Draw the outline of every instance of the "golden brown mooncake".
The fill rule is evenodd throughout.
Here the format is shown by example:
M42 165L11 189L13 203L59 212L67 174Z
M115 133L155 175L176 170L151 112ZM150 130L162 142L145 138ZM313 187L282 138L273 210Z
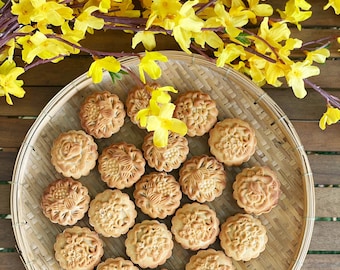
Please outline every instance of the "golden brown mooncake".
M114 143L104 149L98 159L98 170L101 176L101 179L111 188L115 188L122 189L130 187L136 182L138 181L145 171L145 166L146 162L143 156L142 151L138 149L135 145L123 142L119 143Z
M197 136L201 136L208 132L214 125L217 121L218 112L215 101L206 93L196 90L191 90L193 91L188 91L179 95L175 102L176 107L174 113L174 117L184 122L188 128L187 135L191 137Z
M128 231L135 223L135 219L137 216L137 212L135 209L135 205L128 195L129 194L124 193L117 189L109 189L97 194L95 198L91 201L88 213L89 218L89 222L96 232L101 234L106 237L118 237L128 232Z
M223 164L218 161L214 157L205 155L201 155L199 156L195 156L190 159L185 161L179 172L179 182L181 186L183 193L187 195L191 200L197 201L201 203L214 201L213 200L221 195L226 186L226 173Z
M60 224L64 226L69 225L74 225L78 221L83 218L89 207L90 197L88 193L88 189L80 182L71 178L64 178L62 179L58 179L49 184L45 189L42 196L41 203L42 210L44 214L51 222Z
M255 135L255 130L251 127L249 123L237 118L227 118L217 123L209 132L209 136L208 143L210 148L210 152L221 162L228 166L238 166L245 162L249 160L251 156L255 153L257 142Z
M238 175L237 173L236 179L233 184L233 196L239 206L244 209L246 213L251 214L260 215L264 213L267 213L278 204L281 192L280 187L280 183L277 177L276 173L266 166L255 166L251 168L246 168L242 170Z
M124 108L124 104L120 100L118 96L108 91L97 91L88 96L81 105L79 115L82 128L89 134L95 138L99 139L102 138L109 138L114 134L118 132L124 123L124 119L126 114Z
M219 235L220 241L221 246L227 255L237 261L248 261L252 259L257 258L265 249L268 239L265 226L261 222L260 220L256 218L249 214L244 214L238 213L238 214L228 217L225 222L221 226L221 230Z
M92 231L86 227L73 226L65 229L65 230L57 235L56 240L54 245L55 257L58 262L63 269L68 270L91 270L95 268L99 263L104 253L103 243L96 232Z
M167 259L171 257L174 244L172 238L172 233L168 230L166 225L156 220L145 220L140 223L135 224L135 226L128 232L127 237L125 241L126 250L126 254L130 257L131 261L136 264L143 268L154 268L165 263Z
M179 168L186 159L189 152L188 140L184 136L180 136L179 134L171 132L169 134L168 145L164 147L156 147L153 142L153 132L150 132L145 136L144 141L142 146L143 154L149 166L159 171L171 172L173 170Z
M218 250L218 251L211 248L207 250L201 250L199 251L194 255L190 257L190 261L186 264L185 269L186 270L211 270L209 269L218 270L234 270L236 269L232 262L231 258L227 257L225 253L222 251Z
M81 176L85 176L89 174L91 170L95 167L98 156L97 145L92 137L81 130L69 130L69 131L61 133L59 135L54 141L51 150L51 161L57 171L65 177L71 177L78 180Z
M135 203L142 211L144 213L148 215L152 218L158 218L162 219L168 216L168 215L172 215L179 206L182 195L179 183L177 181L173 176L164 172L150 172L152 173L143 176L135 185L135 189L133 195L135 199Z
M171 221L171 231L174 235L175 239L183 248L192 250L205 249L211 244L215 242L219 232L219 220L216 215L215 211L207 205L194 202L195 203L187 203L177 210Z

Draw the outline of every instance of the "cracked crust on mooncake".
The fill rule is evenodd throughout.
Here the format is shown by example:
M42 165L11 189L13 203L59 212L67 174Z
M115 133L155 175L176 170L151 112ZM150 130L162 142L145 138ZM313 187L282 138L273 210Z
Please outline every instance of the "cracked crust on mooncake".
M78 180L81 176L85 176L89 174L91 170L95 167L97 158L98 158L97 145L92 137L81 130L70 130L70 131L61 133L54 141L51 150L51 161L58 173L62 173L64 177L71 177Z
M172 235L165 224L161 223L156 220L145 220L140 223L138 223L128 232L127 237L125 241L126 250L126 254L130 257L131 261L136 264L143 268L154 268L165 263L167 259L171 257L174 244L172 239Z
M118 258L109 258L107 259L103 262L99 264L96 268L96 270L139 270L139 268L135 266L134 266L132 262L121 257L116 257Z
M130 187L136 182L138 181L145 171L145 162L142 151L138 149L135 145L122 142L120 143L115 143L104 149L102 153L98 159L98 170L101 176L101 179L111 188L115 188L122 189Z
M114 134L118 132L124 123L124 119L126 114L124 109L124 105L116 94L111 93L108 91L99 91L93 93L87 97L81 106L79 114L81 126L87 133L98 139L103 138L108 138Z
M206 250L202 250L198 251L195 255L191 256L190 261L186 264L185 269L186 270L211 270L209 269L218 270L234 270L236 269L232 262L231 258L227 257L225 253L223 251L219 251L209 248L211 249Z
M214 243L219 233L219 221L214 210L210 208L206 205L194 202L186 204L182 207L177 210L175 215L171 221L172 225L171 227L171 231L174 235L175 239L183 248L188 249L194 250L203 249L207 248L210 244Z
M128 194L124 193L117 189L114 190L108 189L103 192L98 194L91 202L88 212L89 219L89 223L93 226L96 232L101 234L106 237L118 237L128 232L128 231L135 223L135 219L137 215L133 201L129 198Z
M74 180L70 178L66 178L62 179L58 179L49 184L45 189L42 196L41 203L42 210L44 214L51 222L59 224L64 226L69 225L74 225L78 221L83 218L89 207L90 197L88 194L88 190L81 182Z
M135 203L142 211L144 213L148 215L152 218L158 218L162 219L168 216L173 214L180 205L180 201L182 197L182 193L179 184L173 176L164 172L152 172L151 174L145 175L136 183L135 188L133 195L135 199Z
M248 214L243 214L239 213L235 215L228 218L221 226L221 230L219 235L221 246L227 255L237 261L248 261L252 259L257 258L265 249L268 239L265 226L261 222L260 220Z
M249 160L251 156L255 153L255 149L257 144L257 140L255 136L255 130L246 122L240 119L235 118L231 118L218 122L209 132L209 136L208 143L210 147L210 152L221 162L228 166L237 166Z
M178 133L169 132L168 145L164 147L156 147L153 142L153 132L150 132L145 136L143 144L142 149L144 153L144 157L146 160L149 166L159 171L169 172L180 167L181 165L186 159L189 152L188 140L184 136L180 136Z
M244 209L246 213L251 214L260 215L264 213L267 213L278 204L279 199L281 192L279 179L278 181L277 176L269 167L263 166L264 167L256 166L255 167L243 169L239 174L237 174L235 182L233 184L233 196L239 206Z
M185 162L179 172L179 182L181 186L183 193L187 195L191 200L195 200L201 203L208 201L208 202L212 201L217 197L221 195L226 186L226 173L223 164L218 161L213 157L204 155L193 157Z
M187 91L179 96L175 102L176 107L174 113L174 117L184 122L188 126L187 135L191 137L197 136L201 136L208 132L213 126L217 121L218 112L215 101L206 93L199 91Z
M149 106L149 102L151 98L151 92L157 88L159 87L159 85L155 83L150 85L145 85L142 87L137 87L129 91L125 104L126 104L127 111L127 115L129 116L132 123L136 124L140 127L141 127L139 122L136 118L138 112L143 109L147 108Z
M104 253L103 247L103 243L96 232L90 230L89 228L85 227L74 226L66 229L61 233L57 235L55 245L54 243L55 257L61 267L66 270L91 270L95 268L95 266L99 264L102 257Z

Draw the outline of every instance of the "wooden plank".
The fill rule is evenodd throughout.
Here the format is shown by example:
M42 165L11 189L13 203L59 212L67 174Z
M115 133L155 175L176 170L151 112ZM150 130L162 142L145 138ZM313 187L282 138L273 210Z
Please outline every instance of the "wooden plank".
M316 214L315 212L316 217L340 217L339 204L340 206L340 188L324 187L316 187L315 190L316 210ZM339 249L340 251L340 247L339 245Z
M3 270L14 270L12 269L19 270L24 270L26 269L23 264L18 254L19 253L14 252L8 253L1 253L0 251L0 269Z
M11 97L14 104L13 106L8 105L5 100L5 98L0 98L0 116L37 116L49 101L63 86L40 87L28 86L27 87L23 86L26 92L25 97L21 98Z
M337 25L339 25L334 22L338 22L338 18L335 14L333 9L329 8L328 10L323 10L323 8L327 2L328 1L310 0L306 1L311 4L312 8L311 9L313 13L311 18L304 22L302 22L302 25L306 27L319 27L323 26L324 27ZM270 1L266 1L271 4L275 10L278 8L282 10L284 10L284 8L286 1L268 0Z
M15 161L17 154L16 152L8 152L0 151L0 165L1 163L0 170L0 181L10 181L12 177L12 173L14 166Z
M340 256L339 254L333 255L335 254L307 254L306 258L302 267L301 270L318 270L322 269L333 270L339 270L340 268Z
M10 219L0 219L0 224L1 228L0 233L0 248L11 248L15 247L16 243L14 235L12 228L11 221ZM0 268L1 270L1 266Z
M303 121L292 121L292 125L293 124L297 132L306 151L340 151L340 144L339 139L340 125L338 124L332 125L327 127L326 130L321 130L318 126L318 121L309 121L311 122Z
M66 85L79 76L86 72L92 62L92 58L89 56L81 56L77 55L75 56L67 57L62 61L56 64L50 63L45 64L37 66L31 69L26 72L20 77L24 82L26 86L62 86ZM15 59L18 61L20 59Z
M340 251L340 222L317 221L316 221L314 225L314 228L310 245L309 250L318 251Z
M324 98L318 93L312 90L309 90L307 96L303 99L297 99L293 93L292 89L288 88L265 88L265 90L268 94L280 107L287 115L290 120L316 120L318 121L326 110L326 102ZM340 96L340 89L324 89L333 95Z
M4 117L0 117L0 148L19 148L27 132L31 126L33 124L34 120L28 119L8 118Z
M332 185L339 185L340 183L339 167L340 161L340 155L334 155L326 154L324 155L315 154L311 155L308 155L308 159L310 163L312 169L314 181L315 184Z
M10 184L0 184L0 214L10 214L10 192L11 188ZM1 240L1 236L0 238Z

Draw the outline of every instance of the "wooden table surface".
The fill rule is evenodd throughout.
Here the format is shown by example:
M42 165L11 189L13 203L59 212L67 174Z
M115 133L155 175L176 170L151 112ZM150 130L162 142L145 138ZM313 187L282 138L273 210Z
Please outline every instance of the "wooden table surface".
M325 109L325 101L311 89L305 99L299 100L294 97L291 90L284 86L280 88L263 87L289 117L301 139L308 156L314 176L316 205L316 214L313 234L308 253L302 268L306 270L317 269L340 269L340 154L340 125L338 124L328 127L325 131L321 131L318 126L318 122ZM0 270L14 269L19 270L25 269L16 250L16 243L11 224L10 201L11 179L16 157L21 144L28 130L42 109L57 92L68 83L87 70L92 59L86 55L76 55L56 64L48 64L37 67L29 71L22 76L25 82L26 95L24 99L13 98L14 106L7 106L3 97L0 101L0 259ZM313 4L313 17L303 24L303 31L292 30L292 35L306 41L340 33L340 16L336 16L332 10L322 11L322 8L326 1L308 1ZM333 45L331 49L331 56L325 65L320 65L321 75L311 80L340 98L340 57L339 46ZM103 50L115 50L122 51L130 47L130 37L120 33L98 33L95 38L90 38L86 42L87 46ZM176 45L171 40L165 39L159 41L158 49L177 49Z

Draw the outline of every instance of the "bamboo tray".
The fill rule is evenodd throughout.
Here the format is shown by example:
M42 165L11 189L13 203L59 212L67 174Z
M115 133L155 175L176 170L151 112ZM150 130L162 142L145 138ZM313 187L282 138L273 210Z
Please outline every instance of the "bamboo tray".
M255 128L258 144L254 156L240 167L227 167L228 183L223 195L209 204L216 211L221 223L229 216L242 211L232 197L232 183L235 176L242 168L257 165L267 165L277 172L283 192L277 207L267 214L260 216L262 223L266 226L269 239L266 249L259 257L248 262L234 262L237 269L273 269L277 270L300 269L304 261L312 235L315 210L314 188L312 175L308 160L300 141L292 125L286 115L268 95L244 76L230 68L219 68L199 55L190 56L181 52L163 51L170 61L160 64L163 71L162 77L157 82L162 85L172 85L181 92L193 89L199 89L210 94L218 106L220 120L229 117L237 117L248 121ZM53 245L57 234L66 227L53 224L44 216L40 208L40 199L44 188L53 180L61 177L50 163L50 149L53 141L59 133L72 129L81 129L78 113L81 104L85 97L94 91L106 89L115 93L124 101L129 90L135 86L134 80L126 74L122 79L113 83L109 74L105 74L103 82L96 85L84 74L63 88L45 107L29 131L19 152L14 169L11 196L11 209L14 231L19 251L26 269L61 269L54 257ZM132 123L126 118L123 128L109 139L97 140L99 151L114 142L124 141L135 144L140 149L145 132ZM179 245L175 244L173 255L163 266L170 270L179 270L184 268L193 252L182 249ZM102 238L105 244L105 253L103 259L119 256L126 257L124 244L125 236L118 238ZM83 177L79 180L88 187L91 197L107 188L96 168L87 177ZM189 138L190 156L209 153L206 135L198 138ZM138 74L138 59L135 57L121 58L121 64ZM149 217L139 212L136 223ZM86 217L76 225L90 226ZM131 195L134 188L123 190ZM218 241L211 247L220 249ZM162 221L169 225L170 217Z

